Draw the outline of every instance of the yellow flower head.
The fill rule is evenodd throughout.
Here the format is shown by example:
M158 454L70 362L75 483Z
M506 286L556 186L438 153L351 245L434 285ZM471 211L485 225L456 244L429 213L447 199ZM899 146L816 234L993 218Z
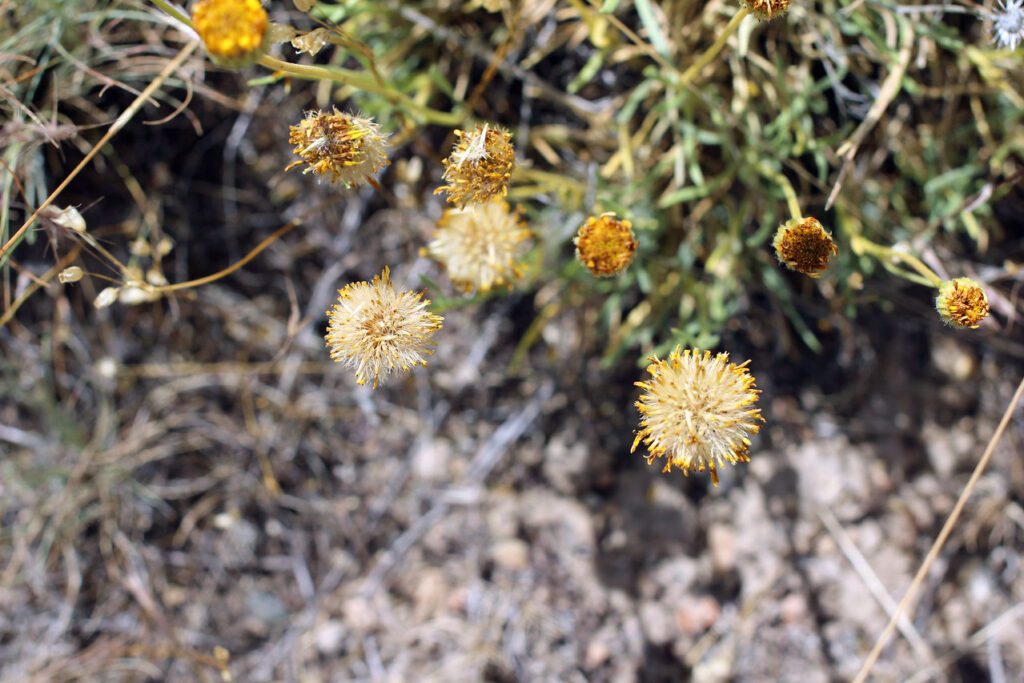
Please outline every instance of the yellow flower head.
M336 109L330 114L321 111L311 112L297 125L290 127L289 142L295 146L293 152L302 160L293 162L285 170L289 170L305 162L308 166L302 173L312 172L333 182L342 182L347 188L366 182L372 183L373 174L389 165L387 136L379 132L378 124L370 119L340 112Z
M263 51L268 22L267 14L259 0L199 0L192 8L192 24L199 35L208 53L214 61L225 66L239 67L251 64Z
M618 219L613 213L605 213L598 217L590 217L579 230L574 240L577 259L596 277L607 277L615 275L629 266L639 245L633 233L630 221Z
M936 308L943 320L948 324L959 327L977 329L980 323L989 314L989 306L986 294L980 285L970 278L962 277L943 282L939 289L939 293L936 300Z
M790 4L790 0L744 0L744 3L750 12L762 20L771 20L785 13L788 9Z
M445 266L453 283L467 293L477 290L485 293L495 287L510 285L522 275L526 266L521 260L528 248L528 242L532 234L516 211L511 211L508 203L500 198L482 204L446 210L439 221L434 237L428 248L429 253Z
M442 163L445 168L443 179L447 184L436 189L435 194L447 192L447 202L460 206L470 203L481 203L495 197L506 195L514 163L514 149L511 143L511 132L483 123L470 132L459 130L454 131L457 140L452 153Z
M376 389L382 375L386 376L394 370L406 371L414 366L427 364L424 357L432 353L432 335L442 327L443 318L426 310L430 303L421 293L395 290L390 280L389 270L386 266L382 273L370 282L363 281L349 284L339 291L338 301L327 313L329 322L325 339L332 359L356 370L356 382L362 386L371 378Z
M799 219L792 219L779 227L774 237L773 244L778 259L790 269L814 278L819 277L828 267L830 258L838 254L838 248L831 236L816 218L808 217Z
M751 436L757 433L763 420L760 409L752 407L759 399L754 378L747 369L748 361L738 365L729 362L727 353L712 354L688 349L682 352L678 345L666 361L652 355L648 372L653 376L648 381L635 383L644 391L636 405L641 414L640 427L631 450L635 451L642 440L649 452L648 463L663 456L667 459L662 472L669 472L673 466L680 468L687 477L690 471L709 471L713 485L718 485L718 468L726 463L747 462Z

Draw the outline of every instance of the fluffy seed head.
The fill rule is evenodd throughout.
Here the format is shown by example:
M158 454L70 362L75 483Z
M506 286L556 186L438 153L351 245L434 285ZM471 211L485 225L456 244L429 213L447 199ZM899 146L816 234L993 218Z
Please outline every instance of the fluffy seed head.
M790 269L814 278L819 277L828 267L830 258L838 254L838 248L831 236L816 218L808 217L799 219L792 219L780 226L775 235L773 245L778 259Z
M390 280L389 268L385 267L382 273L370 282L363 281L349 284L340 290L337 302L327 313L329 322L325 339L332 359L356 370L357 383L362 385L372 378L373 388L377 387L381 378L396 370L406 371L414 366L427 364L425 356L432 354L432 335L442 327L443 318L426 310L431 303L421 293L395 290Z
M435 194L447 192L447 202L460 206L470 203L482 203L492 198L506 195L514 163L514 149L511 143L511 132L484 123L470 132L455 130L456 141L453 151L442 163L445 169L443 179L447 184L436 189Z
M289 142L295 146L293 152L302 160L293 162L285 170L289 170L304 163L308 164L303 173L312 173L327 178L331 183L340 182L349 187L372 181L372 175L389 165L387 136L379 132L379 125L370 119L340 112L336 108L329 114L321 111L311 112L297 125L290 127Z
M577 259L596 277L610 277L626 269L632 261L638 245L629 220L619 220L613 213L605 213L598 217L590 217L580 228L574 240Z
M268 17L259 0L199 0L192 8L192 22L208 53L217 63L227 66L241 67L251 63L262 53L268 24Z
M481 204L446 210L439 221L433 240L428 247L429 253L445 267L453 283L468 294L475 290L486 292L495 287L510 285L524 273L525 265L521 260L528 248L532 234L516 211L510 210L509 204L500 198Z
M989 314L989 306L985 292L979 284L970 278L962 277L943 282L939 289L939 293L936 299L936 308L943 320L950 325L963 328L978 329L980 322Z
M1014 51L1024 40L1024 0L1001 0L996 12L988 15L993 22L993 42L999 47L1004 47Z
M635 384L644 391L636 405L641 415L640 426L631 450L635 451L642 440L648 451L648 463L663 456L667 459L662 472L669 472L674 465L688 475L690 471L709 471L713 485L718 485L718 468L726 463L747 462L751 436L757 433L763 420L760 409L752 407L759 399L754 377L748 371L748 361L738 365L729 362L727 353L712 354L708 351L684 350L677 346L666 361L652 355L648 369L652 378Z
M756 16L762 20L771 20L783 14L787 11L790 4L790 0L744 0L746 7Z

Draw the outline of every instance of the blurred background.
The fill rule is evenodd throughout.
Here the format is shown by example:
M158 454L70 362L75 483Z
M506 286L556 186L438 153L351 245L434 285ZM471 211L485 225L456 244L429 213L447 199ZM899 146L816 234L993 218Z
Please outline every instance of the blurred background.
M679 78L741 7L734 2L537 0L273 2L265 3L272 20L303 32L327 26L330 46L311 58L282 43L271 54L375 75L417 106L334 83L302 80L264 68L220 69L197 49L58 197L56 207L77 207L86 231L47 211L3 258L0 287L0 679L7 681L833 681L853 678L954 504L1024 372L1019 293L1024 279L1024 52L992 43L994 5L904 6L878 1L797 3L772 23L748 18L691 85ZM194 35L148 1L0 0L0 220L6 241ZM1011 681L1024 679L1024 464L1019 410L925 584L918 604L872 671L879 681ZM702 475L665 474L629 450L640 417L633 405L647 356L679 345L728 351L735 362L750 359L766 421L747 464L724 470L717 489ZM518 160L509 195L535 233L526 276L510 291L464 298L423 250L445 205L434 193L457 126L496 123L513 131ZM446 318L429 365L370 390L328 359L322 334L337 288L387 267L398 287L425 291ZM287 132L308 111L333 107L374 117L392 138L392 163L373 188L347 190L283 168L294 160ZM902 278L849 244L855 234L916 254L943 277L971 276L985 287L993 313L978 330L953 330L935 314L933 290ZM793 183L802 208L833 232L841 253L817 281L780 268L771 249L772 234L790 216L773 171ZM575 261L572 237L586 216L612 210L632 220L641 248L628 272L598 281ZM108 258L179 283L226 269L290 219L299 225L230 276L152 300L94 307L98 293L120 277ZM57 274L73 265L86 275L62 285ZM425 106L457 120L432 123ZM824 208L847 159L834 205Z

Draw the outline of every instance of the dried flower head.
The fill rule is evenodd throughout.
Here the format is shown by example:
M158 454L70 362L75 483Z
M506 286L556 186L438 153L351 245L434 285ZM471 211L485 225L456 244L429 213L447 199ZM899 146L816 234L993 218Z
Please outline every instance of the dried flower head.
M980 323L989 314L989 306L985 292L979 284L970 278L962 277L943 282L939 289L939 293L936 299L936 308L943 320L948 324L959 327L977 329Z
M249 65L263 53L268 23L268 17L259 0L200 0L194 4L192 12L192 23L212 59L220 65L238 67Z
M783 14L787 11L790 4L790 0L743 0L746 6L750 12L762 20L771 20Z
M649 452L648 463L662 456L667 457L663 472L669 472L673 466L680 468L687 477L690 471L709 471L713 484L718 485L718 468L726 463L747 462L751 436L757 433L763 420L760 409L752 407L758 400L755 378L748 372L747 361L738 365L729 362L727 353L712 354L688 349L682 352L678 345L666 361L652 355L648 372L653 376L649 381L635 383L644 391L636 405L641 415L641 430L637 433L631 452L643 441Z
M445 266L453 283L467 293L477 290L485 293L495 287L510 285L523 274L525 267L521 260L527 249L531 233L517 211L510 210L509 204L500 198L485 203L457 209L447 209L439 221L434 237L428 248L429 253Z
M630 221L618 219L614 213L605 213L598 217L590 217L580 228L574 240L577 259L594 275L600 277L612 276L626 269L632 261L638 245Z
M387 136L380 133L378 125L370 119L340 112L336 109L330 114L321 111L311 112L297 125L290 127L289 142L295 146L293 152L302 159L286 166L286 171L305 163L309 166L303 172L327 177L330 182L340 182L349 187L372 181L372 175L389 165Z
M374 389L378 386L381 376L396 370L406 371L414 366L427 364L424 357L432 353L432 335L442 327L443 318L426 310L431 301L423 298L422 292L396 291L390 280L389 268L385 267L382 273L370 282L361 281L349 284L339 291L338 301L327 313L329 322L325 339L332 359L356 370L356 382L361 385L372 379Z
M495 197L506 195L514 163L514 149L511 143L511 132L483 123L470 132L459 130L454 132L457 139L452 153L442 162L445 168L443 178L447 184L436 189L435 194L447 192L447 202L460 206L470 203L481 203Z
M831 236L816 218L808 217L799 219L792 219L780 226L775 235L773 245L778 259L790 269L814 278L819 277L828 267L830 258L838 254L838 248Z
M993 22L993 42L999 47L1004 47L1014 51L1024 40L1024 0L1001 0L996 12L987 15Z

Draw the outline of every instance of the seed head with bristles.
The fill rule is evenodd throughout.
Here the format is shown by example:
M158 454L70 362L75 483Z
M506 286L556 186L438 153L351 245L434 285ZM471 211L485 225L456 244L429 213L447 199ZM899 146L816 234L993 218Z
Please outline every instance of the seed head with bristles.
M432 335L442 327L443 318L427 311L430 302L422 294L409 291L396 291L391 283L389 268L385 267L382 273L370 282L362 281L348 284L340 290L337 302L327 313L329 322L325 339L333 360L355 369L357 383L363 385L370 379L375 389L382 378L394 371L406 371L415 366L427 364L425 356L432 354Z
M783 14L787 11L790 4L790 0L743 0L749 11L761 20L771 20Z
M606 213L596 217L590 217L580 228L574 240L577 259L596 277L610 277L626 269L632 261L638 245L630 221L617 218L613 213Z
M778 259L790 269L814 278L819 277L828 268L830 258L838 254L838 247L819 221L812 217L792 219L778 228L773 241L773 245Z
M330 114L321 111L311 112L297 125L290 127L289 142L295 146L293 152L301 158L285 168L289 170L304 163L309 164L303 173L314 173L333 182L342 182L347 188L367 182L373 184L373 175L389 164L387 135L380 133L378 124L371 119L340 112L335 108Z
M457 139L453 151L442 163L445 169L443 179L447 184L436 189L435 194L443 192L448 194L447 201L460 207L468 203L483 203L495 197L502 197L506 195L514 164L514 149L511 143L511 133L499 127L483 124L468 132L457 129L454 133Z
M993 22L992 34L993 41L997 46L1015 50L1024 40L1024 0L1001 0L996 12L987 15Z
M962 277L943 282L939 289L939 293L936 299L936 308L943 320L949 325L964 328L977 329L989 312L989 305L984 289L976 282L970 278Z
M268 17L259 0L199 0L192 8L192 23L210 57L216 62L224 66L239 67L249 65L264 52L268 21Z
M510 285L524 273L526 267L522 261L532 234L517 212L510 210L509 204L500 198L482 204L446 210L439 221L434 237L426 250L445 267L453 283L468 294L475 290L486 292L495 287Z
M662 472L669 472L674 465L688 475L690 471L709 471L713 485L718 485L718 468L726 463L749 462L750 438L757 433L763 420L760 409L754 407L760 393L747 367L749 361L737 365L730 362L727 352L712 356L709 351L681 350L678 345L665 361L653 355L648 370L652 379L635 384L644 391L636 405L641 415L640 425L631 452L643 442L649 453L646 457L649 463L660 456L667 459Z

